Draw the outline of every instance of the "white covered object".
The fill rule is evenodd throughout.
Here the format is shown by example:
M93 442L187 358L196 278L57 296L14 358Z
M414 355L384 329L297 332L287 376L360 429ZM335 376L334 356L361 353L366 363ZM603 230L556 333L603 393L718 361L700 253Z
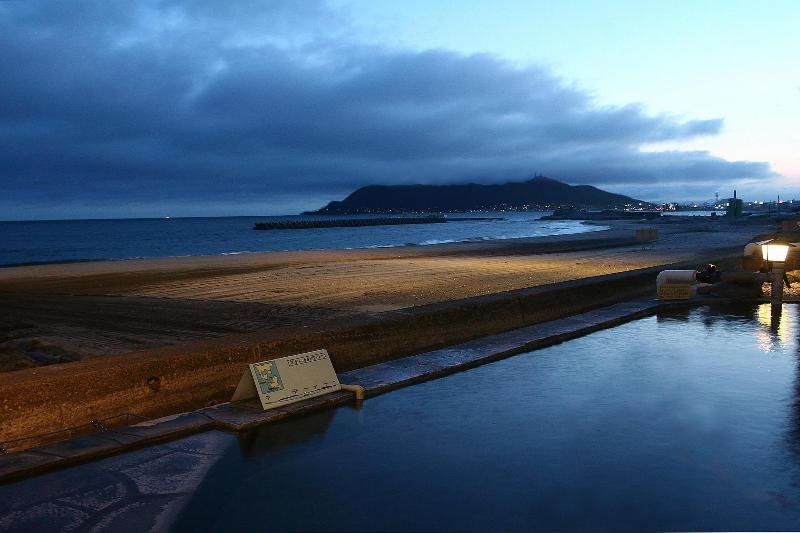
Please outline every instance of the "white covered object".
M745 245L743 254L745 257L753 255L761 256L761 244L754 242L752 242Z
M674 284L694 284L696 280L696 270L664 270L657 275L657 287L665 283Z

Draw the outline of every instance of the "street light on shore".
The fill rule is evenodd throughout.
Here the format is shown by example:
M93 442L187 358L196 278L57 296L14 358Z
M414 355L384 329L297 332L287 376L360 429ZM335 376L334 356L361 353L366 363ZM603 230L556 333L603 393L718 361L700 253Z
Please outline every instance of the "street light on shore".
M780 241L772 240L762 245L762 255L763 259L771 263L772 281L771 296L771 303L773 307L778 307L782 304L783 290L783 280L785 264L789 249L789 244Z

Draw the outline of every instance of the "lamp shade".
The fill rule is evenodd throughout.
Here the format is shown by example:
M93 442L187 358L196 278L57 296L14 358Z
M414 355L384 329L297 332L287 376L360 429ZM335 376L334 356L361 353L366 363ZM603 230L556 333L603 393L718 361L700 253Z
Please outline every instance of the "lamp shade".
M762 256L766 261L775 262L785 262L788 253L789 245L775 242L770 242L762 245Z

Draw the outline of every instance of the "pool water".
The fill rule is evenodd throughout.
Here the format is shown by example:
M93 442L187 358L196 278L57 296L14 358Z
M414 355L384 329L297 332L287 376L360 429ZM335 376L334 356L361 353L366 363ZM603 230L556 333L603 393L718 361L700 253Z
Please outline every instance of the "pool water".
M237 435L212 431L0 487L0 530L229 531L339 530L353 531L516 530L800 530L800 361L798 355L799 307L786 304L778 317L766 306L700 308L662 313L550 347L366 400L361 408L342 407Z
M799 529L800 523L800 390L797 307L786 305L780 317L771 318L769 306L719 309L702 308L645 318L575 340L370 399L360 409L343 408L263 428L241 436L205 478L175 525L178 529L247 530L255 527L276 530L730 530Z

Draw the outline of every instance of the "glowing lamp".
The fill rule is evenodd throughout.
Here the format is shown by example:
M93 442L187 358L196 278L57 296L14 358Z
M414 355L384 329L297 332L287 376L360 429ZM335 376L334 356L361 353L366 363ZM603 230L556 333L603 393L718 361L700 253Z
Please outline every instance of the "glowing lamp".
M762 256L764 260L771 262L785 262L789 249L789 245L787 244L772 241L762 245Z
M783 296L784 272L785 267L784 263L788 255L789 247L787 243L772 240L762 244L762 258L771 264L772 275L771 296L771 302L774 310L780 308Z

